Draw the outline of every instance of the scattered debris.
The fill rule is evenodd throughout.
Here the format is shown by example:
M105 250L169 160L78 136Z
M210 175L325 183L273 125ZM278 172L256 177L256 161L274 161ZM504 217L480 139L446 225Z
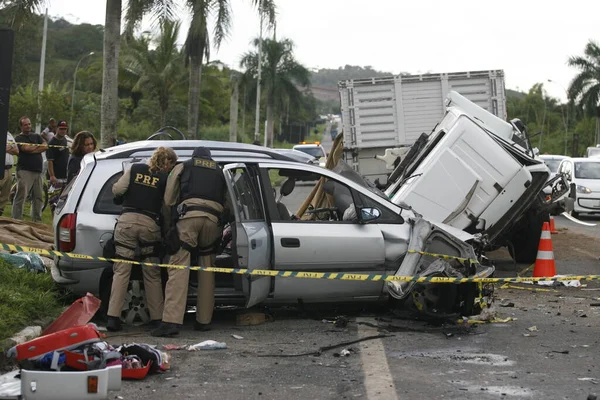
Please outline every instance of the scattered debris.
M350 348L351 349L344 349L340 352L338 353L334 353L333 356L336 357L346 357L350 355L350 354L354 352L354 350Z
M499 306L502 307L515 307L515 304L512 302L504 301L499 302Z
M101 301L88 292L85 296L77 300L66 310L50 325L42 332L42 335L46 335L66 329L85 325L91 320L100 307Z
M580 381L588 381L594 384L598 384L598 379L589 377L585 377L581 378L576 378Z
M0 258L10 265L16 268L23 268L30 272L35 273L45 273L46 271L45 265L41 257L37 253L27 252L19 252L14 254L0 253Z
M227 347L226 343L222 342L218 342L213 340L208 340L192 345L186 347L187 351L207 350L226 349Z
M238 340L241 340L245 338L239 335L233 334L232 333L232 337Z
M532 327L527 328L528 331L533 332L537 332L538 330L536 326L532 326Z
M354 344L365 341L383 338L389 337L393 337L395 335L389 335L381 334L377 335L369 336L359 339L351 341L343 342L334 345L324 346L315 351L311 352L295 354L259 354L258 357L295 357L308 356L312 355L315 356L319 356L325 351Z
M161 347L165 350L171 351L176 350L181 350L182 348L181 346L173 344L166 344Z
M569 350L561 350L563 351L552 350L551 353L565 354L569 354Z
M600 307L600 303L590 303L590 306L593 307Z
M252 312L248 312L244 313L236 315L236 325L240 326L259 325L263 324L268 321L268 322L272 322L272 317L268 316L264 313Z

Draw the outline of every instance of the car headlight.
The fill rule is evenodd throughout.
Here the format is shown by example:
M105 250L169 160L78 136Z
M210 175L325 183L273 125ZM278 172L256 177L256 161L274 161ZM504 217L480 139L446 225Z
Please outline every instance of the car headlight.
M592 191L591 189L584 186L578 185L576 185L576 192L579 193L588 194L592 193Z

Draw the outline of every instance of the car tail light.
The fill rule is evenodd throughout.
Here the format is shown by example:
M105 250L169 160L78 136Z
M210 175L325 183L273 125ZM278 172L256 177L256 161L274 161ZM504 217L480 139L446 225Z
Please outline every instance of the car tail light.
M58 243L59 251L70 252L74 250L75 246L76 220L76 214L66 214L59 220L58 239Z

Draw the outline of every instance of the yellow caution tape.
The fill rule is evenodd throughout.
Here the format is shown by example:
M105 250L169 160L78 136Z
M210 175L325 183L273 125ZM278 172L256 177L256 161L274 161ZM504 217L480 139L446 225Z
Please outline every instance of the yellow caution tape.
M80 260L127 263L136 265L195 270L209 272L261 276L338 280L361 281L392 281L426 283L504 283L550 281L587 280L600 280L600 275L586 275L551 277L538 278L526 277L485 278L479 277L464 278L442 277L399 276L383 274L370 274L326 272L290 271L281 270L261 269L227 268L196 266L188 266L160 263L152 263L113 258L109 258L43 249L0 243L0 248L10 251L31 252L46 256L55 256Z
M18 142L8 141L7 144L21 145L30 146L44 146L51 148L69 148L72 146L66 145L50 145L43 143L45 144L37 144L22 142Z

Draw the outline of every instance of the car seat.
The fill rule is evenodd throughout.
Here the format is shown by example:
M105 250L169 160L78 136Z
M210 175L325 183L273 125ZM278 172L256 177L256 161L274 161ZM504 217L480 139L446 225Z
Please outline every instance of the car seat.
M295 187L295 178L288 178L282 185L280 189L280 194L277 200L276 204L279 215L281 220L291 220L291 216L286 206L281 201L283 197L287 196L292 193Z

